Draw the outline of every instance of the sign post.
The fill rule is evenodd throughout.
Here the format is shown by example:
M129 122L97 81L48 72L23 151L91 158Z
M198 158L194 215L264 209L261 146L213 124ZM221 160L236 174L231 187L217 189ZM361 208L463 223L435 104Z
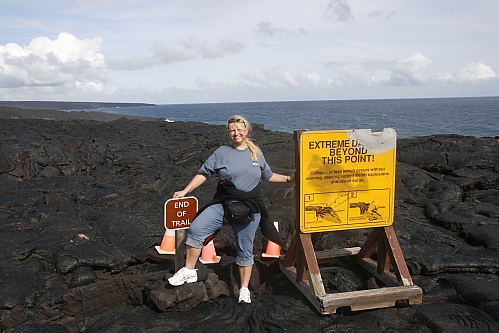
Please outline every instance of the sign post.
M175 271L177 271L185 265L185 242L186 234L185 229L189 228L196 215L198 207L198 202L196 197L184 197L182 198L173 198L166 201L164 207L164 216L165 228L171 230L175 230Z
M353 310L360 310L392 306L399 300L408 300L410 304L418 304L422 302L422 290L413 284L393 228L396 154L396 134L394 129L386 129L382 132L361 129L357 130L315 131L295 131L295 163L297 167L296 192L296 231L285 257L280 263L281 271L288 276L316 308L323 314L335 313L338 307L349 307ZM390 288L330 294L326 293L320 273L319 263L330 262L345 256L349 256ZM357 247L315 252L310 233L352 229L374 228L363 247ZM370 258L377 248L377 262Z

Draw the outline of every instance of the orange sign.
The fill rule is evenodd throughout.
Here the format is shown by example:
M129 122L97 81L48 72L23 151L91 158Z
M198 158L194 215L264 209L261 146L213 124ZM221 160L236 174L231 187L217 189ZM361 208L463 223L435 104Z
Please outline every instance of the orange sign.
M171 230L184 229L188 229L190 225L194 219L198 209L198 203L197 198L193 197L186 197L182 198L174 198L170 199L165 202L165 227Z

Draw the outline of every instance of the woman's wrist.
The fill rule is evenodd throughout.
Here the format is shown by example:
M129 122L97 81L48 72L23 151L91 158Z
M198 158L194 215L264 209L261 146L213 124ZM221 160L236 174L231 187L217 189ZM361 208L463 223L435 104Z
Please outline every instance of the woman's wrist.
M288 175L286 175L286 182L290 182L290 176Z

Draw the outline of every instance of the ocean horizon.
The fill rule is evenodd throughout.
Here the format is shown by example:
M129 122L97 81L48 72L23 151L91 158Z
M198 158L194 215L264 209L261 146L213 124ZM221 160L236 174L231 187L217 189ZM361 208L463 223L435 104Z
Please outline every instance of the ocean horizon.
M190 122L194 121L220 125L225 123L233 114L240 114L246 117L251 123L263 125L265 129L292 133L295 130L313 130L370 129L374 132L381 131L385 128L394 128L400 138L441 134L453 134L478 137L492 137L499 136L499 96L485 97L422 98L412 99L391 99L308 101L247 102L229 103L164 104L151 106L104 108L84 110L135 116L144 116L164 119L171 122L178 121Z

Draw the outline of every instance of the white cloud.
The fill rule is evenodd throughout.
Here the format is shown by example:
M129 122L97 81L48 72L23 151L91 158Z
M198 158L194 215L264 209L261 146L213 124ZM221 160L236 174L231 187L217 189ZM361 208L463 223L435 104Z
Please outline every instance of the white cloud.
M406 84L404 85L423 84L431 79L430 70L432 63L431 59L430 59L420 53L416 53L404 59L398 60L393 68L391 68L392 72L392 80L400 82ZM386 68L390 70L390 67Z
M471 81L477 81L483 79L495 78L497 75L490 66L488 66L482 63L476 63L474 61L466 65L466 67L461 70L458 75L459 78Z
M392 20L396 15L396 11L388 11L390 12L379 10L372 10L368 12L367 17L368 19L381 20L385 21L386 22L392 21Z
M160 102L190 102L242 100L309 99L423 96L497 95L499 81L496 37L494 33L497 23L494 15L499 7L499 1L483 0L480 6L471 7L459 2L449 9L447 2L403 3L399 1L371 1L347 0L209 2L196 0L190 2L151 0L73 0L69 1L28 1L21 4L14 2L2 9L0 20L0 99L128 100Z
M134 71L147 69L155 66L161 63L159 59L154 56L148 56L150 57L138 58L138 57L123 59L111 59L107 61L107 65L109 69L113 70L117 70Z
M246 72L239 75L240 81L230 82L218 82L197 78L196 83L198 88L196 95L204 94L209 91L215 94L223 92L227 96L229 91L234 93L253 90L273 92L279 95L287 90L288 94L292 91L296 92L295 99L310 93L310 96L329 96L327 94L345 92L354 89L360 90L367 89L380 89L390 86L416 86L420 87L431 86L436 87L445 81L456 82L450 74L440 78L434 77L430 72L432 65L431 59L419 53L415 53L399 60L357 63L335 62L325 63L326 67L333 71L328 75L310 70L301 70L294 72L281 66L269 68L258 72ZM482 77L493 75L484 69L491 68L487 66L467 66L467 68L482 68L472 72L476 75L481 72Z
M344 0L330 0L326 7L325 12L324 10L323 16L325 19L330 20L341 22L346 22L354 18L352 12L350 5Z
M302 28L299 28L297 32L293 31L293 30L275 26L272 22L266 21L262 21L258 23L253 31L256 33L262 34L270 36L273 36L280 33L284 33L293 35L294 34L307 34L306 30Z
M170 65L170 64L202 58L205 59L213 59L222 58L227 55L240 53L246 46L245 44L235 40L225 39L221 39L216 43L206 41L202 42L198 41L195 36L190 36L185 40L180 40L176 43L157 43L154 47L152 56L141 58L130 58L123 60L112 60L108 61L110 69L119 70L140 70L150 68L162 64Z
M84 82L107 82L104 57L100 52L102 39L98 38L81 40L68 33L60 33L55 41L45 37L34 38L28 46L22 46L14 43L10 43L0 47L0 87L43 86L55 86L67 84L73 84L77 81Z
M196 39L192 38L190 41L193 49L198 51L201 57L211 59L221 58L228 54L237 54L241 52L246 46L245 44L234 40L226 39L221 39L218 43L214 44L208 42L198 43Z
M382 83L384 84L394 86L419 85L429 82L432 78L430 71L432 60L419 53L415 53L405 58L394 61L375 61L365 62L366 67L371 69L375 72L380 69L388 71L389 77Z
M212 59L221 58L228 54L236 54L241 52L246 46L245 44L234 40L222 39L215 43L207 42L209 41L199 42L195 36L190 36L185 40L181 40L177 43L161 43L156 45L154 49L154 55L164 64L169 64L175 62L185 61L197 58L205 58Z
M94 91L99 92L103 90L102 84L97 82L84 82L76 81L75 84L76 86L81 88L85 91Z
M430 83L435 80L430 71L432 64L432 60L425 56L419 53L415 53L405 58L395 60L373 61L367 61L359 63L339 62L335 61L324 63L326 67L331 69L335 74L336 85L354 88L358 86L364 87L369 86L406 86L421 85L426 83Z
M308 89L330 87L331 85L330 80L324 79L318 73L311 71L300 71L296 74L293 74L289 71L281 67L275 67L269 69L263 70L260 74L256 73L245 73L240 76L243 81L248 82L248 84L264 88L275 89Z

